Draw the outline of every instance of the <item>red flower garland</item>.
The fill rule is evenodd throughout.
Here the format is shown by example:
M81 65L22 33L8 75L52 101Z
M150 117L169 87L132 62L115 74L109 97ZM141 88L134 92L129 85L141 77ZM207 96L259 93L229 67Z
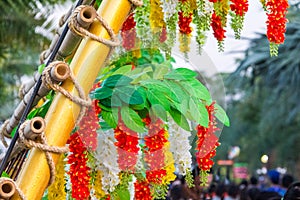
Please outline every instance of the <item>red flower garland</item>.
M248 5L248 0L231 0L232 4L230 4L230 9L235 12L235 14L240 16L244 16L244 14L248 11L249 3Z
M214 114L214 103L210 104L212 105L206 106L209 116L209 123L208 127L204 127L200 125L197 126L197 132L198 140L196 149L199 151L196 153L196 157L199 168L205 171L209 170L213 165L214 164L211 158L215 156L216 152L216 147L220 145L219 141L218 143L218 138L217 138L214 133L219 129L216 127L216 120Z
M86 154L87 150L85 146L81 140L81 138L78 133L79 132L75 132L69 139L68 141L71 154L68 157L68 164L70 164L70 169L69 173L72 185L72 197L80 200L88 198L90 194L89 184L90 180L90 175L89 177L90 169L86 163L88 159Z
M78 132L80 137L81 138L84 145L88 148L92 150L96 150L97 146L97 134L96 130L100 127L99 126L98 120L99 122L98 116L101 111L101 109L98 105L98 101L96 100L94 100L93 105L89 107L79 124L79 128Z
M141 181L137 180L134 184L135 192L134 199L139 200L152 200L152 198L150 190L149 183L146 181Z
M178 13L179 17L178 26L179 24L179 29L180 33L184 34L188 34L187 35L191 33L192 31L192 27L190 25L192 21L192 13L189 13L188 17L187 15L186 17L182 11L181 11L179 12Z
M137 146L139 142L139 138L137 133L127 128L122 120L119 120L119 123L117 127L114 131L117 142L115 144L118 148L118 160L119 166L121 170L131 170L133 171L137 162L139 147Z
M268 10L269 10L269 13L267 13L268 18L267 21L267 34L268 40L272 43L279 44L283 43L285 39L286 25L287 20L286 17L287 9L289 5L287 0L269 0L266 5Z
M223 41L226 36L225 35L226 30L223 28L222 21L221 17L216 15L215 10L212 15L211 22L211 26L212 28L214 33L213 33L215 38L220 42Z
M133 13L131 13L123 24L122 28L121 29L122 45L126 50L130 50L135 47L136 31L135 29L136 23L134 20Z
M144 120L148 129L148 135L144 137L145 143L145 147L144 152L145 156L145 160L148 166L148 170L146 172L146 177L149 183L161 184L162 179L165 175L166 177L166 171L164 168L165 164L164 159L164 151L163 147L167 141L166 136L165 138L166 131L163 126L164 124L163 120L158 119L153 122L148 116Z

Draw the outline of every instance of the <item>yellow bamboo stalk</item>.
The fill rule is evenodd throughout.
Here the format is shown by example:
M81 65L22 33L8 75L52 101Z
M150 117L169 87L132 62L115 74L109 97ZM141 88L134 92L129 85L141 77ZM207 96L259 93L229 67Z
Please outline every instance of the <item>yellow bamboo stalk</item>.
M98 73L109 54L110 48L91 39L88 38L83 40L75 54L70 66L78 81L87 95L94 82ZM64 146L66 143L70 133L74 127L75 122L80 112L80 106L74 103L60 94L57 94L45 118L46 124L46 128L45 132L49 145L58 146ZM18 179L17 183L25 195L30 200L41 199L50 177L49 168L44 153L37 149L32 149ZM122 25L131 9L131 5L128 0L104 0L97 12L103 17L115 32L119 31ZM97 20L91 26L90 31L96 35L106 38L109 38L107 32ZM66 81L63 85L65 89L77 95L74 85L70 81ZM52 154L55 163L59 160L59 155ZM13 199L19 199L18 195L14 195Z

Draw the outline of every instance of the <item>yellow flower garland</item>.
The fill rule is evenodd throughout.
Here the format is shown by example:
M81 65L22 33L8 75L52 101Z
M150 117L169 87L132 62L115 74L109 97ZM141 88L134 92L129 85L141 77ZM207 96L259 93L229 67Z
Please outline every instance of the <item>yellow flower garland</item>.
M174 173L175 173L175 169L173 156L170 150L170 142L166 142L164 147L165 163L166 176L163 177L162 182L162 183L166 185L170 183L171 181L175 180L176 176ZM168 132L166 131L165 137L168 138L169 136Z
M96 198L99 199L100 199L106 196L106 195L102 188L102 184L101 180L102 178L102 174L100 170L99 169L96 173L95 179L93 184L93 188L95 193L94 193Z
M65 200L66 198L65 183L66 185L65 176L64 178L65 172L64 166L65 164L65 160L64 162L65 156L63 155L61 155L59 160L56 166L56 174L55 181L52 185L48 187L48 199L51 200Z
M164 20L164 14L162 10L161 3L161 1L159 0L151 0L150 3L150 8L151 6L150 13L150 17L149 15L150 22L150 26L153 33L157 33L162 31L162 28L166 27L166 24Z

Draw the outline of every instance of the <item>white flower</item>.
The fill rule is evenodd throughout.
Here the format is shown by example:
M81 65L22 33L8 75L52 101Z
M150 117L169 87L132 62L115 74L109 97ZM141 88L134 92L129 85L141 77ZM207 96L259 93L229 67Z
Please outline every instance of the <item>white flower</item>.
M172 152L174 159L175 165L177 166L179 174L181 175L185 175L187 171L191 168L192 164L192 157L190 152L191 146L189 142L189 137L191 136L191 132L185 130L180 127L171 119L169 121L169 131L170 151Z
M164 14L165 21L167 21L172 15L177 14L177 8L178 0L162 0L162 6Z
M102 189L107 193L114 191L115 187L119 184L120 180L118 175L120 171L118 163L118 155L116 147L114 144L116 141L114 137L114 133L113 128L109 130L104 132L100 130L96 132L98 133L98 144L97 149L94 154L94 155L96 159L97 169L101 171L102 173Z

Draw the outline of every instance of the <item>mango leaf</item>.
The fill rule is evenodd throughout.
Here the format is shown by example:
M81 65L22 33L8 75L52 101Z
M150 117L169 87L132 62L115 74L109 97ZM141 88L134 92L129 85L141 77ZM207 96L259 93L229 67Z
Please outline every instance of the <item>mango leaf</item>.
M186 82L191 85L194 89L195 93L195 96L198 97L198 98L208 102L212 101L211 100L211 96L208 90L199 80L195 79L192 79Z
M116 128L118 120L118 119L115 115L114 116L112 112L107 112L109 111L102 110L101 113L101 115L103 119L110 127L115 128Z
M123 66L113 72L112 75L117 75L118 74L123 75L131 71L132 67L132 65L127 65Z
M122 103L118 96L114 95L110 98L106 98L101 100L100 103L101 104L105 105L104 106L109 108L110 107L118 107L122 106Z
M163 79L165 74L169 71L169 67L163 64L155 64L154 67L155 65L155 69L153 73L153 78L156 79L162 80Z
M117 199L122 200L130 200L130 194L129 190L126 189L124 190L117 189L116 193L118 197L117 198Z
M103 81L102 87L108 87L113 88L119 86L125 86L130 84L130 83L133 79L127 76L122 75L118 74L114 75L113 75L109 77Z
M156 104L151 106L151 111L150 109L151 114L163 120L163 121L167 121L167 113L163 106L159 105L160 104Z
M169 99L167 99L165 95L163 95L161 91L154 88L150 88L147 93L148 101L150 102L151 106L156 105L156 104L160 105L167 111L171 110L170 109L170 103Z
M99 88L95 89L95 90L92 94L92 98L95 99L101 100L109 97L112 96L113 91L114 90L108 87L103 87Z
M151 78L148 74L148 73L153 71L151 66L149 66L147 67L142 70L141 68L137 68L134 70L129 74L132 79L133 77L133 81L131 81L131 84L137 84L141 81L151 79ZM132 73L134 72L140 72L138 73Z
M190 126L186 118L180 111L173 107L172 106L169 112L174 121L181 127L185 130L190 131L191 131Z
M101 122L99 122L99 123L101 130L106 131L112 129L112 128L107 122L103 121Z
M174 70L165 75L164 78L168 79L177 80L187 80L192 79L198 75L197 73L189 69L185 68L178 68Z
M138 104L142 104L144 103L144 99L140 93L132 86L126 86L122 87L115 88L114 95L117 95L120 99L122 101L127 104L134 105Z
M143 123L141 118L140 117L134 110L129 107L127 107L123 106L122 108L121 106L121 115L122 119L127 127L132 130L137 132L141 133L145 131L144 127L144 123Z
M194 121L203 126L208 127L209 119L207 110L205 106L200 101L200 100L194 97L190 97L189 102L188 111L188 115L185 115L191 118L190 119Z
M220 105L216 104L214 105L215 107L215 114L216 118L226 126L228 127L230 126L230 122L229 118L226 113L225 111Z

